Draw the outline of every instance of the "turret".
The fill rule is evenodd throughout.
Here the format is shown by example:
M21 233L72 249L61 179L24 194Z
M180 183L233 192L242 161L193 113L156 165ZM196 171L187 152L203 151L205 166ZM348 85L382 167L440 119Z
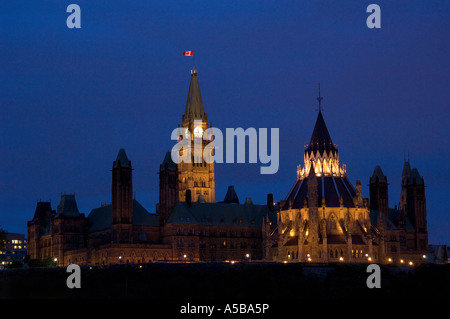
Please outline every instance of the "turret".
M112 174L112 186L111 190L112 192L111 196L112 202L112 238L113 242L127 242L131 241L131 232L133 216L133 197L132 170L131 161L129 161L124 149L120 149L116 159L113 163Z
M428 245L428 237L426 215L427 215L424 179L420 175L416 167L411 169L409 161L405 162L402 177L402 187L399 208L403 213L411 222L415 230L416 236L416 249L423 251L427 249Z
M370 197L370 210L377 210L381 212L384 216L388 217L389 212L388 189L388 184L387 177L383 173L380 166L376 166L374 170L373 174L369 181Z
M173 161L171 157L171 153L167 152L159 170L159 203L157 208L160 218L160 225L164 225L167 221L175 205L178 200L178 170L177 166Z

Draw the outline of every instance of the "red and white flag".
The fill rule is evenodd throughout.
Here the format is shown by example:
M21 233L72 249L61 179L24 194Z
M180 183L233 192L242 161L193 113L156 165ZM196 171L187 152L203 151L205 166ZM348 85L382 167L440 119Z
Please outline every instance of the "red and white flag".
M183 51L183 56L193 56L194 55L194 51L185 51L184 53Z

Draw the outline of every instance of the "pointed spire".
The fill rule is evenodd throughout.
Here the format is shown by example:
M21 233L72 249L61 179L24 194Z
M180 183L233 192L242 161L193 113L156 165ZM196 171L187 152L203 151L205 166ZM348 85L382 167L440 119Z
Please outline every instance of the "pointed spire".
M370 178L370 182L372 183L376 182L377 176L379 182L387 182L386 177L383 173L380 166L377 165L374 170L372 177Z
M315 154L318 150L322 155L325 150L328 153L332 151L337 151L337 150L333 143L322 114L320 110L314 127L310 142L307 147L306 151L309 152L313 151Z
M190 121L190 113L193 117L193 120L199 120L206 121L206 115L205 113L201 95L198 81L197 72L194 68L191 72L191 79L188 94L185 111L183 118L183 123Z
M323 99L323 97L321 97L320 88L320 80L318 86L319 93L319 97L318 95L317 99L319 103L319 112L320 114L322 110L321 107L321 102Z
M411 167L409 161L406 161L405 160L403 169L402 174L402 180L406 180L410 177L411 173Z
M225 197L224 202L230 203L234 203L239 204L239 199L235 191L234 186L229 186Z
M115 162L114 163L114 167L119 167L117 166L124 167L131 167L131 164L123 148L120 149Z

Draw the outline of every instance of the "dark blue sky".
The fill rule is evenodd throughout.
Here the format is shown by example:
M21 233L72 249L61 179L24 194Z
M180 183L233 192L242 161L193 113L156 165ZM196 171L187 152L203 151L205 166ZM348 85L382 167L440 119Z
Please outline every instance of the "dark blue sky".
M184 50L194 50L204 105L212 125L224 130L228 127L280 127L280 169L276 175L259 175L260 164L216 164L216 200L223 200L228 185L234 185L241 200L251 196L255 203L265 203L267 193L273 193L276 201L283 199L295 181L297 164L303 164L304 144L309 141L317 115L317 82L321 82L325 120L333 140L339 147L341 164L346 163L350 181L362 180L364 198L369 196L367 184L375 166L381 166L390 183L390 206L398 205L404 153L409 151L411 166L417 167L427 186L429 243L450 243L449 218L450 171L447 166L450 158L449 134L450 34L450 1L162 1L54 1L3 1L0 8L0 226L11 232L26 233L26 221L32 218L37 200L51 200L55 210L62 192L75 193L80 211L87 214L101 203L110 202L111 166L120 148L125 148L135 170L133 175L136 197L150 212L154 212L158 197L158 169L166 151L173 146L169 133L181 122L188 91L192 58L181 56ZM68 29L66 8L71 2L81 6L81 29ZM372 2L381 6L381 29L368 29L366 8Z

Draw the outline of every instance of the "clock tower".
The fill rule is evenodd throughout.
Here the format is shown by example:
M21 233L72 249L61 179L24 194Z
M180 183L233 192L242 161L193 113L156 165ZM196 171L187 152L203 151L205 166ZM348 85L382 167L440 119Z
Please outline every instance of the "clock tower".
M191 77L185 111L182 117L183 139L190 139L191 151L191 160L187 162L182 161L177 164L178 168L178 200L185 201L186 190L191 190L192 201L197 201L201 194L205 201L211 203L215 202L215 190L214 163L209 163L205 162L203 154L206 145L211 142L208 140L203 140L203 135L206 129L208 129L207 114L205 113L201 95L198 81L197 70L193 69L191 72Z

